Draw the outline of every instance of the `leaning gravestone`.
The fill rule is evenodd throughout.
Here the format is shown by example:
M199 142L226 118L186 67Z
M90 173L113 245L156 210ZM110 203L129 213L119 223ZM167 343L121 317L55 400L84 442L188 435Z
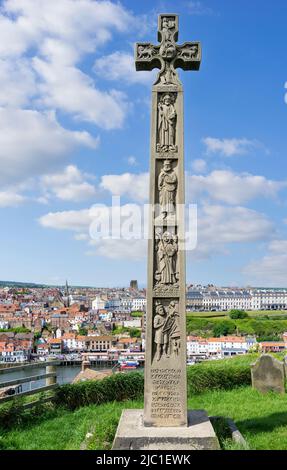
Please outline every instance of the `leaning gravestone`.
M176 69L191 70L198 70L201 62L201 48L199 42L186 42L182 45L177 45L178 31L178 16L174 14L161 14L158 19L158 34L159 46L148 43L137 43L135 49L135 64L138 71L159 68L160 71L152 89L150 184L150 202L148 260L147 304L144 410L125 410L122 415L114 442L114 449L204 449L218 448L218 442L207 414L203 411L187 411L186 368L186 296L184 230L184 149L183 126L183 87L179 79Z
M285 393L285 376L284 363L278 360L272 356L267 354L263 354L251 367L252 387L263 393L267 392L272 391L280 393Z

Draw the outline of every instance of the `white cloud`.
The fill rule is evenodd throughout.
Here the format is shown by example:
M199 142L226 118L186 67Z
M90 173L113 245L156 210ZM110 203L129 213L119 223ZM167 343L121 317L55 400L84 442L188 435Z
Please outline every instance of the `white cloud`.
M19 107L27 105L32 97L36 95L37 91L37 85L35 76L31 67L27 59L9 60L0 59L0 106L4 106Z
M138 20L121 4L109 1L85 0L5 0L0 11L0 105L40 108L59 110L70 114L75 119L92 122L105 129L121 128L128 109L125 95L115 90L103 91L96 88L92 77L82 71L79 65L86 55L96 52L97 48L110 40L115 33L125 33L139 26Z
M223 139L207 137L202 140L206 147L207 153L217 153L221 155L229 157L236 155L242 155L246 154L251 150L255 148L264 148L262 144L255 140L251 140L244 138L239 139L235 138L229 139Z
M113 90L107 92L101 91L95 88L92 78L85 74L76 67L53 62L48 62L37 57L33 59L33 65L41 80L39 87L41 91L41 97L40 101L42 105L65 111L71 114L77 119L95 123L100 127L108 130L122 127L128 107L125 95L119 91Z
M74 235L74 239L78 241L87 241L89 239L89 235L85 233L77 233Z
M51 212L40 217L39 220L40 225L46 228L52 228L58 230L68 230L82 233L86 230L87 232L92 219L90 209L84 209L79 211L75 210L58 212Z
M136 157L132 156L129 156L127 159L128 164L131 166L135 166L137 165L137 161Z
M88 52L93 51L97 45L102 44L110 39L113 31L124 32L133 27L133 16L121 5L110 1L84 0L7 0L2 3L1 28L0 54L7 55L23 54L31 47L41 45L44 37L58 38L67 43L73 43L76 50Z
M21 204L25 201L25 197L12 191L0 191L0 207L15 207Z
M8 184L11 182L20 181L32 176L39 175L58 167L65 161L74 148L80 146L84 146L96 148L98 144L98 140L91 137L90 133L84 132L70 131L61 127L56 120L53 114L46 114L30 110L20 110L10 108L6 109L0 108L0 163L1 169L0 180L1 184Z
M199 173L204 172L206 170L207 164L205 160L201 159L194 159L196 160L192 161L192 170Z
M90 256L101 256L112 259L121 259L125 260L127 259L137 261L141 260L145 258L147 253L147 240L140 240L110 239L101 239L99 240L95 240L90 244L95 247L95 251L91 250L85 253Z
M251 261L248 265L243 268L243 273L249 283L257 283L257 285L266 286L286 286L287 270L287 240L279 240L281 239L271 241L268 246L266 255L260 259Z
M129 84L145 84L149 85L152 84L155 78L155 72L152 73L148 71L137 72L135 68L134 55L125 52L117 51L107 56L103 56L96 60L94 67L95 73L109 80L117 81L120 86L122 81Z
M227 207L219 205L209 205L205 204L198 212L198 241L196 249L191 253L194 258L204 258L213 256L219 253L227 255L230 244L251 243L270 239L274 233L274 227L272 223L265 215L254 210L239 206L235 207ZM92 239L88 234L92 232L92 223L99 224L101 219L97 219L97 210L94 205L89 209L75 211L51 212L39 218L39 223L44 227L75 232L74 239L86 241L92 249L86 254L100 255L116 259L126 259L127 256L134 259L140 259L146 256L146 241L141 237L143 233L142 219L138 218L131 219L130 215L133 208L132 204L121 205L121 230L129 230L130 221L134 222L138 237L118 239L101 238L94 235ZM97 234L94 226L93 233ZM125 224L128 219L129 223Z
M268 239L274 234L274 228L272 223L265 215L254 210L239 206L235 207L227 207L219 205L206 205L199 211L198 230L198 243L194 255L197 257L208 257L220 253L227 253L229 244L238 243L250 243Z
M188 199L195 203L202 193L206 193L214 200L221 201L230 204L241 204L257 197L275 197L279 191L287 185L287 182L268 180L264 176L252 175L247 173L237 174L231 171L225 170L216 170L205 176L203 175L192 175L187 178L187 189Z
M82 174L80 170L75 165L69 165L61 172L52 174L48 174L42 177L41 181L41 185L45 192L46 196L51 194L62 200L77 202L89 199L96 195L96 190L95 186L85 181L85 178L90 176Z
M149 173L141 173L137 174L127 173L117 175L106 175L102 176L101 182L100 186L104 189L110 191L113 195L118 196L126 196L131 198L136 201L147 201L148 195Z
M199 15L197 16L206 15L210 15L214 14L214 12L211 8L201 1L197 0L190 0L186 2L186 5L188 13L192 15Z

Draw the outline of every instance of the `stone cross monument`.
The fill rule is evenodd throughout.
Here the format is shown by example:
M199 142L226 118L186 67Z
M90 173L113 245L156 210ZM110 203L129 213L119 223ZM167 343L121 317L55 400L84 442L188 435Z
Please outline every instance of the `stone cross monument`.
M155 46L149 43L137 43L135 49L135 64L138 71L159 68L159 73L152 90L150 185L150 203L154 209L150 215L150 225L148 255L147 312L146 340L144 424L148 426L187 426L186 380L186 291L184 237L184 218L178 208L183 206L185 201L184 188L184 150L183 127L183 88L176 71L179 67L185 70L199 70L201 58L201 50L199 42L187 42L182 45L175 44L178 38L178 16L173 14L161 14L158 19L158 39L160 44Z
M135 65L137 71L160 69L152 90L150 185L150 205L148 256L147 307L145 373L145 398L144 413L139 410L124 410L114 443L114 448L155 448L162 449L173 444L178 448L194 448L191 435L191 419L187 409L186 369L186 295L184 233L184 168L183 103L183 88L176 71L177 67L186 70L199 70L201 59L201 48L199 42L186 42L182 45L177 45L178 33L178 16L174 14L161 14L158 18L158 34L159 46L148 43L137 43L135 47ZM208 428L206 435L209 447L216 447L218 443L206 414L200 415L191 411L197 424L202 420Z

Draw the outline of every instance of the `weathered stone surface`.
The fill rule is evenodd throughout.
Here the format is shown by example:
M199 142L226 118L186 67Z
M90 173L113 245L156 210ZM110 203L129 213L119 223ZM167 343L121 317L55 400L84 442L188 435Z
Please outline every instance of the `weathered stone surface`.
M216 450L220 449L219 443L210 421L205 411L201 410L188 411L188 425L176 428L172 427L145 427L143 417L143 410L124 410L122 414L113 445L113 450Z
M251 365L252 387L263 393L270 391L281 393L285 393L285 376L284 363L278 360L272 356L267 354L263 354L254 364Z
M185 201L184 178L184 153L183 88L178 76L176 69L180 67L185 70L199 70L201 58L201 48L198 42L185 43L181 45L176 44L178 37L178 16L173 14L161 14L158 19L158 39L161 43L155 46L150 43L137 43L135 49L135 62L137 70L161 69L152 88L151 129L150 150L150 199L148 255L147 308L146 328L144 412L127 410L123 413L115 441L115 448L143 448L165 449L204 448L213 446L215 437L212 427L206 415L202 412L200 420L197 412L187 415L186 364L186 298L184 205Z
M151 135L150 146L150 203L155 210L150 210L149 227L147 301L145 384L144 422L146 426L187 426L186 370L186 352L185 299L186 295L184 229L184 144L183 121L183 88L175 68L181 67L185 70L198 70L201 58L201 50L199 42L177 44L178 34L178 16L173 14L161 14L158 19L158 38L160 44L155 46L150 43L138 43L135 48L135 62L137 70L151 70L155 68L161 69L152 89Z

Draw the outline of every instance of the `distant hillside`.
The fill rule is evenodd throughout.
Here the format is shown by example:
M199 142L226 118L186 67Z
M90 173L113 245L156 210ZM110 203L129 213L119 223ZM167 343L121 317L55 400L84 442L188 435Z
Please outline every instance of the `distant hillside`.
M5 287L18 288L34 288L47 287L44 285L40 284L23 282L7 281L0 281L0 286L1 288Z

